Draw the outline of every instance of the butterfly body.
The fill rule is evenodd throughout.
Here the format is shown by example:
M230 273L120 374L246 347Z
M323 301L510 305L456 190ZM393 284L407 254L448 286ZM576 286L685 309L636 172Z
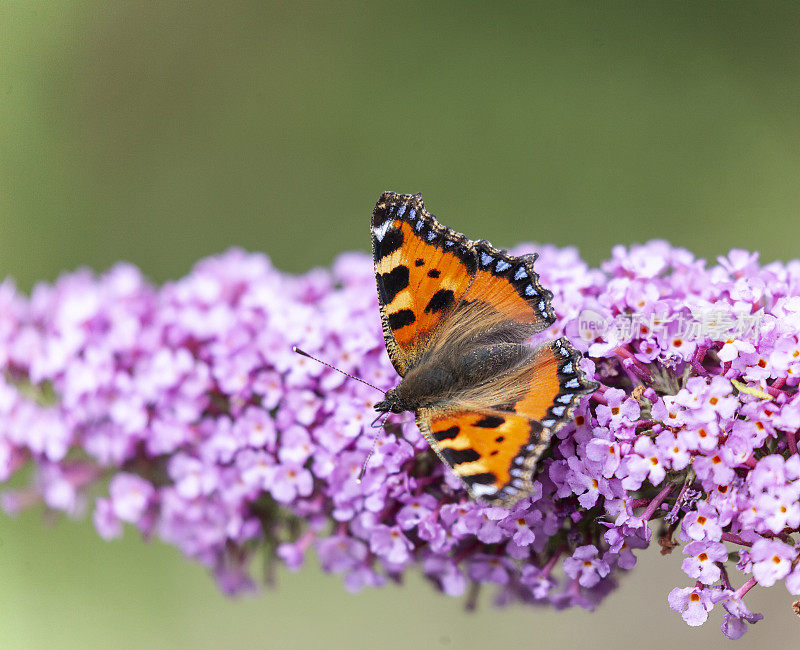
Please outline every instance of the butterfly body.
M410 369L397 387L387 392L386 400L374 406L378 411L399 413L405 411L416 411L421 408L429 408L450 403L472 386L490 381L494 377L512 370L531 355L531 350L527 346L511 343L495 343L466 349L456 356L443 355L439 358L428 359Z
M377 285L384 335L390 359L402 380L375 408L382 412L414 411L418 425L435 452L462 481L474 498L507 506L532 493L535 465L548 447L553 432L569 420L581 395L593 391L596 385L586 380L579 366L580 356L564 338L534 349L524 341L554 322L550 292L542 288L533 267L536 255L515 257L482 240L474 241L441 225L424 207L420 195L403 195L387 192L380 197L372 216L372 238Z

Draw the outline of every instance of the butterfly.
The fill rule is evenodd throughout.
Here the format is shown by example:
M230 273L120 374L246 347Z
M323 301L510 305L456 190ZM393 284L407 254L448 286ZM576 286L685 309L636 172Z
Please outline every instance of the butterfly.
M375 206L371 222L372 245L382 327L388 355L401 380L374 408L380 413L414 411L417 424L435 453L463 483L471 496L478 501L509 507L532 493L535 470L556 431L571 419L581 396L595 391L599 385L586 379L579 366L580 355L564 337L534 349L524 341L553 324L552 293L542 287L532 266L538 255L513 256L483 240L474 241L442 225L425 208L420 194L410 195L384 192Z

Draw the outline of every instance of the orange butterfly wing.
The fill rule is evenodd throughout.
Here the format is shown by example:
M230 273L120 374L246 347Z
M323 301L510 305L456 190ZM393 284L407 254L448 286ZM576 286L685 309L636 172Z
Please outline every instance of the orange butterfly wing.
M532 265L538 256L534 254L517 257L495 248L483 239L473 243L475 249L478 268L474 280L463 298L467 302L480 301L488 304L505 318L524 326L525 335L529 336L544 329L553 323L555 319L550 303L553 294L541 286Z
M536 255L512 256L482 240L475 242L441 224L425 208L420 195L403 195L384 191L374 209L371 224L373 254L384 337L391 361L401 377L418 361L435 335L443 329L455 309L465 303L480 302L493 308L502 318L520 324L523 338L544 329L555 321L550 302L552 294L541 287L533 267Z
M401 376L420 358L431 338L447 319L472 283L477 269L476 258L472 243L464 236L440 224L424 207L420 195L401 195L386 191L376 204L372 219L372 245L383 330L388 353L395 368Z
M488 397L484 409L461 410L457 405L422 409L417 412L417 423L432 448L465 485L473 498L510 507L519 500L531 494L536 466L548 448L553 434L571 419L581 396L596 389L596 384L586 380L578 364L580 356L565 339L559 339L537 350L529 363L515 373L517 387L509 392L513 396L511 403L494 405ZM495 394L490 385L486 387L486 396Z
M524 416L492 410L457 411L453 412L432 408L417 411L417 423L431 446L437 454L464 484L473 498L505 504L511 502L511 494L516 492L523 496L531 492L522 485L517 488L511 484L514 459L524 452L528 445L539 445L541 435L545 430L535 421ZM540 441L546 446L547 439Z

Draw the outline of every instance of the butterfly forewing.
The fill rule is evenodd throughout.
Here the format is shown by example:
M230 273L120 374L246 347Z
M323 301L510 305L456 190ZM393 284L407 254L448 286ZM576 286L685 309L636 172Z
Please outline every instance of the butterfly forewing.
M533 271L534 254L516 257L495 248L485 241L474 242L476 254L477 270L475 278L463 299L468 302L481 301L489 304L504 318L518 323L524 326L523 331L525 336L541 331L553 323L555 319L550 303L553 294L541 287L537 274Z
M424 207L419 195L403 195L387 192L382 195L373 212L372 225L372 242L377 285L384 335L390 359L401 377L425 351L430 338L448 318L472 282L477 267L471 242L462 235L441 225Z

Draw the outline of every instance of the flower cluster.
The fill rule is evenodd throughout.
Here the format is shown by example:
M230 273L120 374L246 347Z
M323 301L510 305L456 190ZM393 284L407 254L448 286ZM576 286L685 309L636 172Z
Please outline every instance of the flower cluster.
M616 586L616 574L636 565L634 550L649 546L654 530L663 553L680 549L690 585L671 590L667 603L691 625L703 624L716 604L724 610L723 633L737 639L762 615L749 611L743 599L751 587L782 582L791 593L800 593L800 465L796 438L800 422L800 263L759 265L757 255L735 250L713 266L661 241L628 249L618 247L600 269L589 269L573 249L538 248L541 283L553 292L557 321L547 336L566 334L584 354L583 368L601 387L578 407L575 422L562 429L537 474L534 493L510 510L473 503L430 450L410 417L389 419L361 482L357 479L372 442L374 391L292 351L294 344L385 390L398 382L383 348L371 259L356 253L342 255L331 268L293 277L276 271L264 256L235 250L203 261L185 278L156 289L133 267L121 264L100 277L80 271L22 295L8 279L0 285L0 482L27 466L33 467L31 484L2 493L2 508L9 514L39 503L75 517L90 509L97 532L108 540L120 535L126 522L148 537L156 535L212 569L221 589L234 594L255 587L250 562L258 552L297 570L313 548L324 570L342 574L348 590L379 585L417 566L441 592L474 600L479 585L497 585L497 600L592 608ZM637 327L583 328L582 313L635 321ZM723 326L747 318L747 333ZM701 323L690 331L676 323Z

